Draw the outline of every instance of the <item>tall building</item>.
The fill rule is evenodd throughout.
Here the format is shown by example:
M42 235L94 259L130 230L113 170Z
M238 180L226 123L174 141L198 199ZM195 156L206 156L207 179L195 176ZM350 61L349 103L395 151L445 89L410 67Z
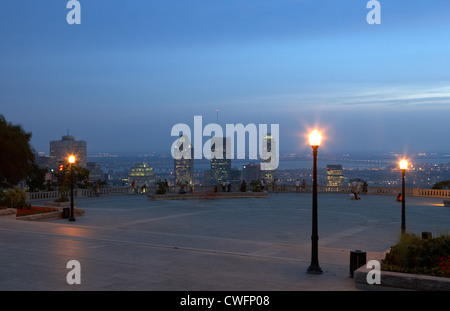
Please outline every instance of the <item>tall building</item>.
M89 181L94 182L98 181L99 180L104 181L105 179L105 175L101 168L97 163L93 162L87 162L86 168L89 170Z
M234 166L231 170L231 176L230 181L232 185L240 185L242 181L242 171L235 167Z
M327 186L343 186L343 170L342 165L327 165Z
M132 185L133 181L134 182L136 187L140 187L144 185L145 185L149 186L154 184L155 180L154 172L152 167L148 166L148 164L146 163L138 163L133 167L129 173L128 178L128 185Z
M260 179L261 179L261 172L262 172L259 164L251 163L247 165L243 165L243 180L248 184L253 181Z
M175 185L179 185L194 186L194 149L191 144L184 136L180 136L179 141L180 145L179 146L179 151L182 152L186 151L190 155L190 159L185 159L183 155L180 159L174 159L174 176L175 180L174 181Z
M57 168L59 162L67 162L70 155L75 155L77 163L82 167L86 167L87 163L87 145L86 141L81 141L75 140L74 136L68 135L64 136L63 135L61 140L51 141L50 144L50 157L53 163L53 168Z
M226 150L227 141L229 145L231 140L229 137L218 137L212 139L212 143L211 150L217 154L222 154L222 159L214 156L211 160L211 170L212 178L215 183L218 183L230 181L231 183L231 159L227 159L227 148ZM222 140L222 145L220 148L219 140Z
M272 133L267 133L263 138L263 153L265 154L269 153L276 148L276 143L271 134ZM267 182L273 182L275 178L275 169L269 169L265 170L261 170L261 178L265 180L267 184ZM267 158L269 159L263 159L262 162L267 164L270 167L272 163L272 158Z

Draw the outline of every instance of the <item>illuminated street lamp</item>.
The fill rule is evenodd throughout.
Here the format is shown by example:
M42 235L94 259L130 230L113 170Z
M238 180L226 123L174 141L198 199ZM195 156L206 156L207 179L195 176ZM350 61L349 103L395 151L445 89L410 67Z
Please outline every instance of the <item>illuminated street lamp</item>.
M69 156L68 161L70 165L70 174L71 192L71 197L70 214L69 221L73 221L77 220L74 218L74 203L73 199L74 195L73 194L74 186L73 169L73 165L76 161L76 159L74 155L70 155L72 156Z
M322 137L316 129L309 135L309 141L311 146L313 150L313 190L312 223L312 234L311 238L312 242L311 263L307 270L308 273L321 274L322 270L319 265L318 258L318 226L317 203L317 158L318 148L320 145Z
M404 159L402 159L399 164L402 172L402 209L401 228L401 234L403 235L405 232L406 225L405 224L405 201L406 197L405 192L405 173L408 166L408 162Z

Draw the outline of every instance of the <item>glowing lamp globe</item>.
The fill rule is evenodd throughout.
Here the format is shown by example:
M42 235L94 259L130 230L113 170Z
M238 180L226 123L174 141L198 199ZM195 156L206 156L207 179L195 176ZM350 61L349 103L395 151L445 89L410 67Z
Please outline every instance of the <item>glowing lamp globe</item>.
M408 166L408 162L404 159L402 159L399 164L400 165L400 169L402 170L406 170Z
M314 130L309 136L310 145L313 146L320 146L321 141L322 137L318 131L316 130Z
M74 155L70 155L72 156L69 156L68 160L70 164L71 164L75 163L76 159Z

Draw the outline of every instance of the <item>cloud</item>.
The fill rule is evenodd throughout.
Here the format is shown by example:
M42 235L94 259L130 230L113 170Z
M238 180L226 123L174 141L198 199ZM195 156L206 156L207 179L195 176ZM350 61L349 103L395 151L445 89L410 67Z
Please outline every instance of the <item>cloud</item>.
M308 109L316 109L320 108L335 109L345 109L368 108L373 107L386 109L397 108L406 108L418 110L423 109L450 109L450 82L439 86L415 85L406 85L400 86L384 85L370 86L343 85L337 84L309 91L305 91L295 94L276 94L235 99L234 101L236 105L253 105L257 104L266 108L270 109L271 107L277 110Z

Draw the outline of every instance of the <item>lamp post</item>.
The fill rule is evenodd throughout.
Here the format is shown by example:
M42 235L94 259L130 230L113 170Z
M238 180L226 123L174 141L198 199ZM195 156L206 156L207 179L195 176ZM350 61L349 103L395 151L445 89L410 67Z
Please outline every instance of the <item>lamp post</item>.
M406 225L405 224L405 202L406 198L405 191L405 173L408 166L408 162L404 159L402 159L399 164L402 172L402 207L401 226L401 234L403 235L405 232Z
M76 159L74 155L70 155L68 159L70 166L70 176L71 194L70 213L69 219L67 220L71 221L75 221L76 220L74 216L74 203L73 199L74 195L73 193L74 187L73 168L73 164L75 163Z
M322 137L317 130L314 130L309 137L310 144L313 150L313 187L312 224L312 234L311 238L312 242L311 263L307 270L308 273L317 274L321 274L322 270L319 265L318 258L318 226L317 203L317 158L318 148L320 144Z

